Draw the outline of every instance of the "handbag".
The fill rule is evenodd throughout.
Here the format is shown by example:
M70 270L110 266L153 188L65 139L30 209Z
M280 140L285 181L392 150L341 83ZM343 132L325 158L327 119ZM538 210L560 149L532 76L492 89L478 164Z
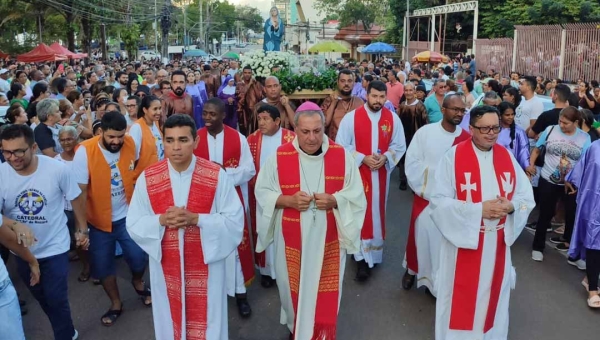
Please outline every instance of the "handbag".
M545 163L546 147L546 145L551 134L555 126L552 126L552 127L546 138L546 142L538 148L540 150L537 158L535 161L535 165L539 167L543 167Z

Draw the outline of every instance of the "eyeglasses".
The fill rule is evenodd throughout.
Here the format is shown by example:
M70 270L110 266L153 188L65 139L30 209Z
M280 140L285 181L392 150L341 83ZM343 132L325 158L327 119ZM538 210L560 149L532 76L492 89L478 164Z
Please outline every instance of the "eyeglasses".
M448 107L444 106L444 108L455 111L456 112L464 113L466 112L466 108L450 107Z
M501 128L502 127L498 125L496 126L486 126L480 127L473 125L471 125L473 128L478 129L480 133L484 134L488 134L491 132L494 134L496 134L500 132Z
M29 150L29 147L28 147L24 149L18 149L13 151L9 150L2 150L2 154L4 158L8 160L10 157L14 155L15 157L20 158L24 156L27 150Z

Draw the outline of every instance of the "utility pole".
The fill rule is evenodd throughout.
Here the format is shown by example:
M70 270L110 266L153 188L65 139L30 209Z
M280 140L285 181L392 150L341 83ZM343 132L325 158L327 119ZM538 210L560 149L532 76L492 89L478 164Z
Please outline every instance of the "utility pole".
M100 26L101 30L102 48L102 60L107 62L108 58L107 40L106 37L106 26L103 22Z
M182 9L184 18L183 37L184 52L186 50L187 46L187 38L186 40L187 32L187 23L186 6L186 2L184 2L183 5Z
M203 0L199 0L199 30L200 46L197 48L203 48L205 44L204 32L203 23L203 19L202 4Z
M169 44L168 37L169 29L171 28L170 9L170 0L165 0L165 3L163 9L161 21L162 37L162 48L161 55L163 59L168 57L168 50Z
M155 42L155 52L159 53L158 52L158 31L157 12L157 0L154 0L154 24Z

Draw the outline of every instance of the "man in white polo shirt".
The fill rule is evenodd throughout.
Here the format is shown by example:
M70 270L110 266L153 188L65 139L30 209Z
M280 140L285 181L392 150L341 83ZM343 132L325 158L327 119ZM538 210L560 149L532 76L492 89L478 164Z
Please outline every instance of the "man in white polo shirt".
M38 261L42 279L38 285L28 287L32 294L40 304L50 321L56 340L69 340L78 338L78 334L73 325L68 298L68 288L67 283L69 267L68 253L70 246L70 239L67 223L67 217L64 213L64 198L71 201L76 219L77 230L76 235L78 245L88 248L87 225L81 198L81 191L75 179L71 177L65 164L48 157L36 155L37 145L34 141L33 132L27 125L11 125L3 130L0 135L2 154L7 162L0 165L0 206L6 216L30 227L36 235L37 243L28 248ZM31 273L30 265L21 258L17 258L19 274L24 282L29 281Z

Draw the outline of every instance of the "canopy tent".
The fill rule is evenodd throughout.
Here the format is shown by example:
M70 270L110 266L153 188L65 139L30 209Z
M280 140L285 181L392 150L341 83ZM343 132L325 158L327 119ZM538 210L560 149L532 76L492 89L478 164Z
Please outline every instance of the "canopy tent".
M17 62L28 62L30 63L35 62L58 61L62 60L66 60L68 58L63 54L59 53L52 49L48 46L42 43L41 43L29 52L22 54L17 56Z
M322 41L310 47L308 51L312 53L319 53L340 52L345 53L349 52L348 48L334 41Z
M69 58L72 59L82 59L87 57L88 55L85 53L75 53L68 50L68 49L61 45L57 42L54 43L50 45L51 50L52 49L58 53L64 55Z
M361 53L374 54L396 53L396 49L392 46L388 44L381 42L376 42L370 44L364 48L362 49Z
M209 55L203 50L199 49L194 49L196 50L190 50L186 51L183 55L183 57L204 57Z
M3 53L5 52L0 51L0 59L5 59L9 57L9 54Z

